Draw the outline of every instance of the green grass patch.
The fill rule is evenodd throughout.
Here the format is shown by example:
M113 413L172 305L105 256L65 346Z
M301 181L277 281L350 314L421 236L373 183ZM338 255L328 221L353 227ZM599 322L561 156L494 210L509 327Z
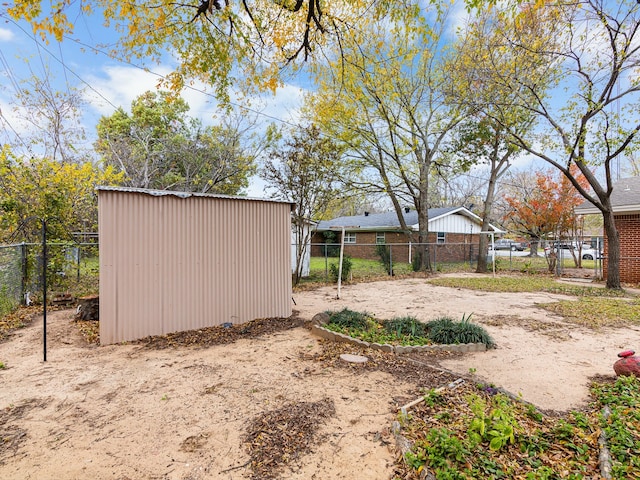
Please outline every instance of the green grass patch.
M469 321L470 315L458 322L448 317L444 317L428 322L426 328L429 336L435 343L444 344L484 343L489 348L495 347L495 343L488 333L484 328Z
M576 296L589 296L618 297L626 295L622 291L578 285L571 285L546 277L523 275L510 276L482 277L443 277L431 279L427 281L430 285L494 292L516 293L539 292L555 293Z
M594 407L599 408L597 418L600 426L606 435L609 450L612 457L612 468L613 478L620 479L640 479L640 379L633 376L619 377L614 384L602 384L596 383L592 385L591 391L595 399ZM605 406L609 408L610 412L608 416L604 415L602 410Z
M357 282L391 278L384 266L380 261L374 260L368 260L357 258L351 258L351 277L348 281ZM331 265L339 266L339 258L335 257L311 257L310 264L310 273L309 277L302 279L302 283L324 283L331 282ZM406 275L412 273L411 265L407 263L393 263L394 275Z
M373 316L366 313L352 311L347 309L337 312L329 312L329 322L323 326L332 331L340 333L372 343L399 345L426 345L432 343L428 337L423 335L424 328L420 329L416 327L418 320L411 317L405 317L401 319L392 319L388 321L379 321ZM413 333L411 327L413 323Z
M592 328L597 328L607 326L620 326L632 324L636 325L640 324L640 301L637 299L633 300L627 299L585 297L570 301L564 300L552 303L538 304L541 307L564 317L567 321Z
M16 301L10 298L8 294L0 289L0 318L12 312L18 307L19 303Z

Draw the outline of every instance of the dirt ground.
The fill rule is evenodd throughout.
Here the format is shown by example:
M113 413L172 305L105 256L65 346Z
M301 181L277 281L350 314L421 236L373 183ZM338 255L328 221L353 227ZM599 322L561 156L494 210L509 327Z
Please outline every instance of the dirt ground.
M496 294L430 286L421 278L343 286L339 301L334 286L294 294L299 321L292 319L275 328L268 322L253 331L240 329L234 337L221 332L218 341L200 343L195 335L161 342L143 342L99 347L85 343L73 321L73 311L52 312L48 318L48 362L43 362L41 317L0 345L0 360L7 367L0 370L0 479L234 479L257 478L307 479L388 479L393 473L395 454L389 428L398 407L419 396L422 388L437 388L459 377L493 383L546 410L564 411L580 407L588 401L587 383L593 375L612 375L617 352L629 348L640 350L640 329L636 327L593 332L571 325L535 306L565 296L542 294ZM409 314L426 321L445 314L457 319L472 313L472 320L485 326L499 346L485 353L424 355L405 358L321 342L300 324L320 311L346 308L368 312L382 318ZM343 352L369 355L370 361L363 365L349 364L338 359Z

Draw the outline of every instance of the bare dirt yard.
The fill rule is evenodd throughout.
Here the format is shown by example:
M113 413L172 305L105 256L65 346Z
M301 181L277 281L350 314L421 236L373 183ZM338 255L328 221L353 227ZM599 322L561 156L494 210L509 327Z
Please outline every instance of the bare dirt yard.
M290 319L260 321L227 329L218 328L124 344L99 347L86 343L73 319L73 310L57 311L48 316L48 362L43 362L41 316L0 344L0 428L0 478L5 479L301 479L387 479L392 477L397 456L389 429L398 407L419 396L427 389L443 386L459 377L492 383L545 410L565 411L582 407L588 400L589 377L613 374L612 366L620 350L640 347L639 327L593 331L569 324L535 305L566 297L548 294L510 294L478 292L432 286L420 278L343 286L339 301L334 286L294 294L296 315ZM397 356L320 341L304 326L317 312L346 308L372 313L381 318L410 314L426 322L444 314L456 318L469 315L491 333L499 348L482 353ZM365 354L371 361L361 365L340 361L339 353Z

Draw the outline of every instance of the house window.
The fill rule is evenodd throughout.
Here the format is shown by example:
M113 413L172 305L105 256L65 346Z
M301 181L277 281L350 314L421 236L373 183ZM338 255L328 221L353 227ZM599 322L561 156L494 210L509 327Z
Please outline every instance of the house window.
M356 233L354 232L345 232L344 237L344 243L347 244L355 244L356 242Z
M385 232L376 232L376 244L385 244Z
M438 244L445 243L445 232L437 232L437 242Z

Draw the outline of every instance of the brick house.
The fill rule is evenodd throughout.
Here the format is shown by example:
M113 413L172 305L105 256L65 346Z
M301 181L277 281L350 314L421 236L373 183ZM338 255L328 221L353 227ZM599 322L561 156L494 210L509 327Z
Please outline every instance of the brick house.
M620 281L626 283L640 283L640 177L630 177L614 182L611 198L616 228L618 232L620 241ZM575 209L575 213L584 215L589 214L602 214L599 210L588 201ZM603 274L606 280L607 270L607 261L608 243L605 235L604 242Z
M413 254L421 247L411 240L418 230L418 212L405 207L402 215L410 232L402 231L395 211L373 214L366 212L362 215L338 217L331 220L319 222L312 238L312 256L324 256L327 250L326 245L330 244L336 247L341 241L342 229L344 228L345 253L353 257L375 260L379 258L375 247L382 244L391 247L396 262L410 262ZM472 260L477 257L479 238L483 219L463 207L429 208L429 235L428 242L433 259L440 261L457 261ZM491 225L491 232L504 233L499 229ZM327 240L326 232L332 232L333 240Z

